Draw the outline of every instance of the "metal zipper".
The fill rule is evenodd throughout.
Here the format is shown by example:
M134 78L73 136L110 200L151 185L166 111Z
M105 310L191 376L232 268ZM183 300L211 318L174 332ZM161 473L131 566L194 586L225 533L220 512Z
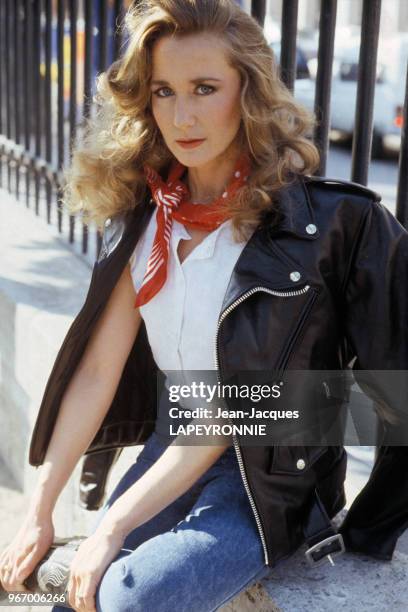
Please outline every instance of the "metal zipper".
M301 289L292 291L281 292L265 287L255 287L245 293L236 300L222 312L218 320L217 328L215 338L215 344L214 357L218 382L221 383L218 358L218 335L222 322L233 309L251 295L259 291L263 291L279 297L290 297L306 293L310 289L310 285L307 285ZM265 564L268 565L269 559L265 536L261 522L259 513L252 495L247 478L240 448L235 434L232 434L233 442L243 483L254 515L264 551ZM227 418L231 425L233 425L232 419Z

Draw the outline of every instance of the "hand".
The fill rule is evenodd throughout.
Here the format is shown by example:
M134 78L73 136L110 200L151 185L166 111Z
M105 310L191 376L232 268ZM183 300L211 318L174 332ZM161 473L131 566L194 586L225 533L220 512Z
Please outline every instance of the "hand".
M23 585L24 580L31 574L38 562L42 559L49 549L54 539L54 529L51 516L39 518L36 514L28 513L25 518L22 525L14 538L6 548L0 553L0 578L3 588L7 591L27 591Z
M122 534L113 530L106 530L101 523L97 530L80 545L70 565L70 574L67 589L68 603L78 612L96 612L95 597L96 590L103 575L108 566L117 555L123 545L124 537Z

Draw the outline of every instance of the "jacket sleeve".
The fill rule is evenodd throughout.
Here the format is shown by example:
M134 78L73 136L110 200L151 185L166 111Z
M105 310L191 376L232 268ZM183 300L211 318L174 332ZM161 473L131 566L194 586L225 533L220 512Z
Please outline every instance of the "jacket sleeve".
M362 390L372 399L380 421L382 435L374 467L367 483L352 505L341 529L348 549L365 553L384 559L391 559L398 538L408 525L408 292L408 232L380 202L372 201L364 214L356 239L344 288L344 332L350 355L353 359L353 375Z

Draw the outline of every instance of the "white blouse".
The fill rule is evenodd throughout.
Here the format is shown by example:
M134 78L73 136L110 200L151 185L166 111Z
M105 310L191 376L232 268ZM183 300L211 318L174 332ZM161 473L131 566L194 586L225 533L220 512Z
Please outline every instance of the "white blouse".
M173 220L166 282L155 296L147 303L140 307L140 313L145 323L148 338L154 358L160 370L215 370L215 339L218 319L229 280L236 262L247 241L235 242L232 235L231 221L227 220L203 239L184 260L181 265L177 252L177 247L181 239L192 239L183 223ZM155 210L144 233L139 240L130 259L131 273L136 293L140 289L153 243L157 225Z

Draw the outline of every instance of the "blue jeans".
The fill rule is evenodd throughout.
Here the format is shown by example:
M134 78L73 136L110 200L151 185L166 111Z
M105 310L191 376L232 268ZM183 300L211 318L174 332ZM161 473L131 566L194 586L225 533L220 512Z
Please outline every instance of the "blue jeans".
M106 570L98 586L95 597L97 612L146 612L151 609L157 612L213 612L255 582L266 576L270 570L265 564L263 550L255 519L242 480L234 448L230 446L221 456L196 482L191 488L150 520L131 531L125 539L122 549ZM147 471L168 446L154 432L149 438L134 464L126 472L99 514L94 529L113 502ZM53 606L52 612L63 611L71 608Z

